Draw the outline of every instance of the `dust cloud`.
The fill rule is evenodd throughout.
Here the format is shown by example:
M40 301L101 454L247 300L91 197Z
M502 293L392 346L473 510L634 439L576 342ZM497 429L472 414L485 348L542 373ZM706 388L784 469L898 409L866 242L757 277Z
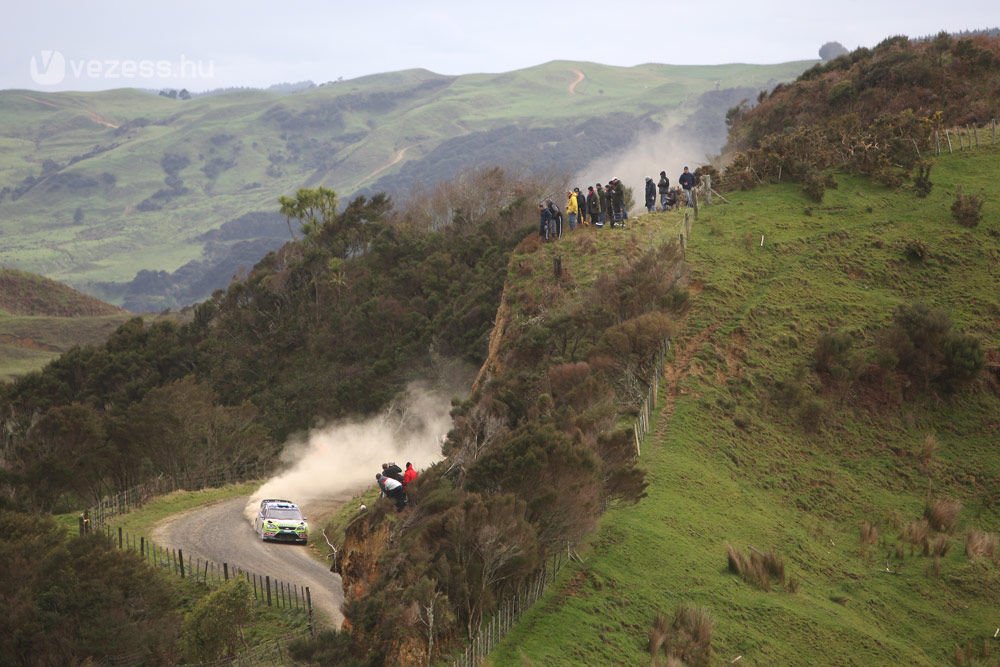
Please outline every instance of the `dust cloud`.
M588 186L598 183L605 184L613 178L619 178L625 185L633 190L634 205L632 210L643 210L645 178L650 177L655 182L659 180L659 171L665 171L672 187L678 185L678 179L685 164L693 171L698 167L711 161L711 156L719 147L709 146L703 141L686 135L680 126L672 125L652 133L640 136L621 151L595 160L573 176L569 187L580 187L585 194Z
M331 501L343 502L375 483L374 477L383 462L396 462L403 468L408 460L419 470L442 458L441 449L443 438L451 427L451 394L424 383L413 383L380 415L364 420L346 420L315 429L304 438L287 443L281 456L283 471L263 484L250 498L243 514L252 522L262 498L282 498L298 503L309 513L328 507Z

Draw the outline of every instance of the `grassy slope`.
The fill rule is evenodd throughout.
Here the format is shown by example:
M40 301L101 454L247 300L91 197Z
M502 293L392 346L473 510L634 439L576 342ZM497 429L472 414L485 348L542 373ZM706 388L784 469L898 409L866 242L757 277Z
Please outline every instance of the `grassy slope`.
M804 62L762 66L736 65L697 68L651 65L628 68L559 61L510 73L471 75L449 79L419 69L367 77L286 95L251 90L178 102L134 90L51 94L14 90L0 92L0 187L14 187L28 176L39 176L43 160L51 159L63 166L60 175L99 177L107 172L118 179L112 187L73 188L42 183L16 201L0 201L1 265L16 266L81 286L97 281L129 281L143 267L170 271L200 256L202 244L196 236L246 212L275 209L277 197L304 185L326 185L345 195L398 168L405 161L420 158L447 138L509 124L546 125L565 119L616 112L647 113L658 120L684 109L685 102L716 86L757 86L793 78L809 64ZM160 159L166 152L187 154L192 163L179 173L190 193L168 201L161 210L141 212L135 207L165 185ZM389 109L368 110L357 102L336 106L336 102L384 93L394 101ZM201 170L214 157L235 164L212 180ZM288 131L276 118L309 115L311 125ZM570 97L567 88L574 79L573 69L581 69L587 77ZM116 133L114 126L145 118L150 124ZM97 148L106 150L70 165L69 160ZM423 90L416 87L429 81L443 81L446 86ZM84 212L82 224L72 223L77 206ZM407 149L398 165L387 166L402 149ZM272 158L282 173L266 174Z
M647 663L646 638L656 612L670 616L681 602L705 607L715 622L713 663L754 665L941 664L949 661L957 644L993 636L1000 599L1000 565L969 562L962 547L969 528L1000 531L996 494L1000 484L1000 465L995 446L1000 400L986 388L948 400L926 399L874 413L827 402L824 424L816 435L805 434L797 417L767 402L769 380L786 378L807 362L819 333L831 326L869 332L888 319L895 305L919 300L948 309L958 328L975 334L994 355L998 347L1000 250L997 202L1000 150L940 159L932 176L936 188L925 201L847 177L807 216L808 203L794 186L777 186L731 196L732 204L704 210L688 252L695 276L691 310L679 334L654 430L645 443L642 461L649 471L649 497L634 507L612 508L584 551L584 564L573 565L492 656L496 664L609 664ZM965 508L938 577L929 573L930 559L914 554L885 565L902 525L922 515L928 484L934 495L960 498ZM726 571L726 544L777 551L800 586L798 593L757 591ZM968 191L988 192L984 224L970 231L951 223L949 208L958 182ZM883 542L862 556L858 525L865 520L878 524ZM940 443L927 480L915 456L928 433ZM913 238L929 244L933 256L922 264L903 258L903 244Z
M75 345L97 344L104 341L113 331L131 316L126 312L43 277L9 269L0 269L0 381L5 381L42 367Z

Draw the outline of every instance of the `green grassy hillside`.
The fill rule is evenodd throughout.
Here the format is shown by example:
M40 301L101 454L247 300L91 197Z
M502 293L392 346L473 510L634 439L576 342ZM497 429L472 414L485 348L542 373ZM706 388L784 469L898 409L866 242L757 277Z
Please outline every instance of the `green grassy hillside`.
M649 495L636 506L612 507L581 552L583 563L573 563L491 657L494 664L649 664L649 633L659 613L670 623L681 604L703 608L714 624L711 662L694 664L787 665L908 665L997 664L995 634L1000 603L1000 556L972 559L964 548L970 530L1000 532L1000 459L997 455L1000 292L999 152L996 148L940 158L933 167L931 196L920 200L909 190L892 191L854 177L842 177L820 205L810 202L792 185L774 185L728 196L732 203L702 209L686 256L692 267L690 308L675 337L653 430L643 446L641 464L648 469ZM874 349L898 306L919 302L947 311L956 329L974 336L986 351L987 367L975 382L953 395L896 386L829 386L810 368L822 333L837 329L851 334L858 348ZM744 553L773 551L783 562L787 580L765 593L726 569L728 545ZM928 533L930 548L946 552L936 559L902 537L924 514L928 501L957 499L962 507L954 530ZM956 225L949 212L958 186L987 195L982 224L972 229ZM657 214L642 218L644 235L673 228ZM878 530L870 545L861 544L863 521ZM584 260L563 245L564 263Z
M19 90L0 91L0 232L4 237L0 263L55 278L112 302L146 311L198 301L226 283L239 266L246 267L288 238L283 222L274 215L277 197L305 186L330 186L341 195L382 190L398 196L417 183L425 185L453 176L460 167L501 161L541 168L579 168L579 137L589 138L592 158L622 149L640 132L679 121L709 105L720 128L728 99L717 92L732 89L747 95L798 75L809 63L691 67L650 65L628 68L559 61L515 72L448 77L421 70L410 70L334 83L290 94L243 90L179 101L135 90L51 94ZM243 215L258 212L271 214L264 226L247 224ZM234 220L224 240L207 234ZM144 275L136 279L138 271L175 272L184 267L180 275ZM218 275L198 284L213 267ZM579 71L585 77L571 89Z
M54 281L21 271L0 268L0 382L40 368L75 345L96 344L104 341L130 315L116 307L99 301Z

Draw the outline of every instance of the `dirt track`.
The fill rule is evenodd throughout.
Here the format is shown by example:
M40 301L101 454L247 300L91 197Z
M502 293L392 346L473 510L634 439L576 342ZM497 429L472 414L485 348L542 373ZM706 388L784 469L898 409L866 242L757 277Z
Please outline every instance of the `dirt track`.
M328 567L311 556L303 546L283 543L263 543L243 514L248 498L244 496L216 503L174 516L156 526L151 537L160 546L183 549L185 555L235 566L260 575L267 575L285 582L309 587L317 624L339 629L343 620L341 609L343 601L343 590L340 576L329 571ZM313 531L309 538L325 547L317 515L311 515L310 510L317 512L328 511L333 501L325 501L321 509L318 504L303 504L303 509Z

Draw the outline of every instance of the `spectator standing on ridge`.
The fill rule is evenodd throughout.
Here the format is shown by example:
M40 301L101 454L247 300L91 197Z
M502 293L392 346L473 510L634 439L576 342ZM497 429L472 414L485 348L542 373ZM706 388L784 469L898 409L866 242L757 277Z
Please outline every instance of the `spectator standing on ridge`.
M567 192L566 213L567 219L570 231L574 231L576 227L578 209L578 205L576 196L573 192L569 191Z
M586 197L587 207L592 226L601 226L600 217L600 203L598 195L595 192L594 186L588 186L588 193Z
M679 183L683 189L686 197L688 207L694 207L692 189L695 184L695 176L689 171L688 166L683 166L683 172L679 178Z
M563 220L562 213L559 208L551 199L547 199L546 203L550 216L550 238L556 239L561 238L563 231Z
M656 186L651 177L645 177L645 205L649 213L654 212L656 203Z
M397 512L401 511L406 503L406 496L401 482L387 476L380 474L376 474L376 482L378 483L380 490L382 496L390 498L395 502Z
M414 481L418 476L417 471L413 468L411 463L408 461L405 465L405 469L402 483L404 491L404 493L410 483Z
M597 226L603 227L607 219L607 213L609 209L609 202L605 188L598 182L595 189L598 197L600 209L599 217Z
M667 203L670 187L670 183L665 171L660 171L660 178L657 184L661 205L661 211L669 211Z
M578 218L581 226L587 224L588 212L586 197L581 191L579 187L575 187L574 192L577 198Z
M541 201L538 205L540 218L539 225L539 236L542 241L548 241L550 237L550 232L552 224L552 219L550 211L546 205Z
M625 212L625 198L624 187L618 178L613 178L612 205L614 213L614 223L618 223L620 227L624 228L624 222L627 218Z

